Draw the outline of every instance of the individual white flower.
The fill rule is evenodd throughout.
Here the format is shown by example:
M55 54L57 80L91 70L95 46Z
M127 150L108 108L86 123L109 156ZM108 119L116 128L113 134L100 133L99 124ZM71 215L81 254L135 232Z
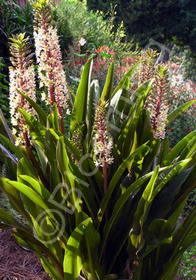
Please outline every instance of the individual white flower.
M85 38L81 37L80 41L79 39L79 44L80 46L84 46L86 43L86 42Z

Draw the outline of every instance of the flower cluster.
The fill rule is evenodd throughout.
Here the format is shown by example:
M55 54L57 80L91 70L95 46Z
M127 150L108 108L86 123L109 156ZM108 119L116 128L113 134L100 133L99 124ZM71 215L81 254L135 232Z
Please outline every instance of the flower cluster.
M71 139L72 141L78 149L82 152L83 152L82 143L83 137L82 139L84 126L81 122L78 126L77 124L72 135Z
M94 153L96 157L95 162L96 166L100 166L103 167L105 163L106 164L111 164L114 160L112 156L113 140L109 133L109 129L107 123L107 110L105 105L103 106L97 106L96 111L94 127L93 133L94 133L93 141L93 145Z
M141 84L152 78L155 78L155 81L150 93L147 98L145 106L149 111L153 130L154 138L158 138L163 139L165 138L165 130L167 118L169 107L168 103L169 85L169 77L168 68L166 65L162 64L155 65L156 55L156 51L149 49L142 52L142 60L140 70L139 80L139 84Z
M46 87L48 93L47 97L44 92L42 98L48 102L51 106L51 110L53 108L53 104L56 103L60 117L63 117L62 113L63 109L66 109L67 107L68 92L67 87L65 74L63 69L61 53L60 48L59 41L56 28L51 25L52 17L50 9L48 8L47 1L45 0L45 5L44 10L42 6L38 4L43 0L41 0L34 5L35 19L36 26L34 28L34 34L36 55L38 66L38 73L41 87Z
M155 72L155 83L153 89L153 94L150 94L148 100L147 109L149 109L152 126L154 135L154 138L158 138L163 139L165 138L165 131L167 119L168 112L169 108L168 101L169 90L168 67L163 64L164 65L159 64Z
M10 82L9 95L10 107L11 123L13 127L13 134L16 134L18 138L17 139L25 140L24 137L26 131L27 131L20 113L18 110L20 108L24 109L27 112L33 115L35 115L34 109L30 107L30 105L26 100L19 92L21 92L25 94L35 101L36 101L35 88L35 77L34 68L28 46L27 42L28 38L25 38L25 34L18 34L20 35L13 36L10 50L12 56L11 58L12 66L9 67L9 74Z

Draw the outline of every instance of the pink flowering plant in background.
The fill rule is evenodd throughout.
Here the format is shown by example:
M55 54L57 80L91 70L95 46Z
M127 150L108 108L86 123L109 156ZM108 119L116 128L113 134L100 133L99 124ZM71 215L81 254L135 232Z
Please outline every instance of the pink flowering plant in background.
M143 51L140 59L126 57L122 65L115 62L115 52L106 46L101 47L97 50L94 59L95 70L91 56L79 71L80 62L89 55L84 52L87 42L83 36L76 43L77 55L72 51L69 65L77 74L81 71L81 75L77 76L79 85L72 88L67 84L56 29L53 24L52 11L48 0L33 1L34 19L34 32L37 76L34 71L33 62L25 34L18 34L11 39L10 96L10 109L13 127L17 128L13 136L1 113L1 122L4 128L4 135L0 134L0 148L5 160L5 166L10 177L0 177L0 187L7 196L12 207L20 216L19 221L12 211L0 207L0 228L10 230L20 244L34 251L40 259L44 269L53 280L71 280L124 279L141 280L145 279L160 280L173 280L177 271L177 266L184 251L196 240L196 206L192 209L185 219L178 225L184 206L189 195L196 185L196 130L189 133L170 150L169 140L166 134L166 127L181 113L195 104L196 100L189 100L170 113L168 104L170 82L168 65L156 63L156 52L150 49ZM43 93L42 98L50 108L49 115L36 102L35 83ZM66 117L70 113L70 122L65 132ZM103 87L98 87L97 78L104 82ZM115 71L115 64L119 70L120 76Z
M98 80L101 89L103 89L106 75L109 67L113 60L115 64L114 81L114 87L118 84L124 75L140 58L140 56L134 53L130 55L126 55L122 58L119 58L116 52L111 47L105 46L100 46L99 48L92 50L88 49L88 43L86 42L85 52L82 50L79 42L73 42L73 44L69 46L69 49L67 53L67 57L65 58L66 66L66 72L72 86L74 81L78 84L82 69L82 65L87 62L88 58L93 55L94 62L94 66L92 72L92 78ZM135 90L135 86L134 87Z
M172 111L182 104L195 99L196 95L196 85L190 80L185 79L181 69L183 69L183 61L176 62L172 61L167 61L169 62L162 66L163 68L167 68L167 89L163 82L163 87L166 95L163 100L168 104L164 106L163 102L156 106L161 106L160 112L165 113L165 117L159 115L160 121L164 118L163 123L166 123L167 113ZM107 71L111 62L114 61L115 65L114 78L114 86L118 84L124 75L141 57L141 55L133 53L132 55L127 55L119 59L115 51L106 46L102 46L94 51L94 66L92 72L93 79L97 79L99 81L99 85L101 89L103 88ZM172 124L168 126L165 132L165 128L162 130L163 136L166 132L171 141L171 145L175 144L187 134L195 129L196 126L195 121L195 105L193 105L183 114L176 119ZM82 55L80 47L74 50L74 46L70 48L72 56L69 60L69 52L67 59L70 61L67 65L68 68L67 73L71 78L79 83L79 79L82 69L82 65L86 62L90 55L91 51L87 49ZM154 52L154 62L149 60L150 65L148 65L149 69L147 74L145 69L136 71L131 81L131 89L135 90L138 84L138 83L146 81L154 76L155 72L160 76L161 69L154 71L154 65L159 55ZM142 54L143 58L146 55Z

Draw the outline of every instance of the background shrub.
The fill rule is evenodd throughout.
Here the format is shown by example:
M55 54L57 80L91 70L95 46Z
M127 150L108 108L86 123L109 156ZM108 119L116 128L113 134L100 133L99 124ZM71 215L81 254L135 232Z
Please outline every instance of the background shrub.
M170 111L171 111L184 103L188 101L196 98L196 84L190 80L186 80L183 75L184 73L184 63L182 59L176 56L176 62L171 62L170 67L170 79L171 83L169 105L170 103ZM181 139L190 132L196 129L196 108L195 104L185 112L181 115L177 117L175 121L168 127L168 135L170 139L171 147L172 147Z

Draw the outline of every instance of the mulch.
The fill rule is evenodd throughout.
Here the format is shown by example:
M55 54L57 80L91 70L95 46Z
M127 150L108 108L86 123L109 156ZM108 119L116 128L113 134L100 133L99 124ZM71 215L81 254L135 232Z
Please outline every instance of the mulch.
M17 242L13 236L11 236L10 232L6 231L0 230L0 280L52 280L46 273L43 268L39 259L35 255L32 251L23 249ZM185 280L185 277L176 276L175 280ZM196 266L193 271L196 273ZM196 278L192 277L194 278L189 278L192 280L196 279Z
M0 230L0 280L52 280L46 273L43 269L40 261L35 255L32 251L26 250L20 247L13 236L11 236L10 232L6 231Z

